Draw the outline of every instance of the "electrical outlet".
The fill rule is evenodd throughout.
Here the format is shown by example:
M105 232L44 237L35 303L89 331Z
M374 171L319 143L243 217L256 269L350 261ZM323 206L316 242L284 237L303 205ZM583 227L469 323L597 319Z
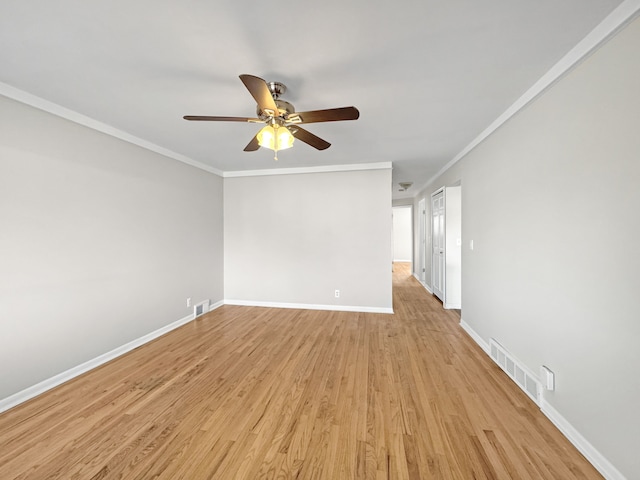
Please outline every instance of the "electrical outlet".
M340 296L340 290L335 290L335 298L339 298Z
M192 301L191 297L188 297L186 300L186 306L187 308L191 307L191 301Z

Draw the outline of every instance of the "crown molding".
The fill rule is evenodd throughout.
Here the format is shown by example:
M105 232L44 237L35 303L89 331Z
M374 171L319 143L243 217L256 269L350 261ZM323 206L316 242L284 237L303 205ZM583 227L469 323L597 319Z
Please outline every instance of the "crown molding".
M86 127L122 140L148 150L219 176L231 178L236 177L279 175L310 173L337 172L369 170L392 169L392 162L387 162L324 166L238 171L231 171L225 172L135 136L62 106L4 83L0 82L0 94L9 98Z
M228 178L258 176L283 175L293 174L316 173L339 172L370 170L381 170L392 169L392 162L379 162L377 163L369 163L342 165L316 166L314 167L302 167L271 169L236 171L228 171L223 173L223 177Z
M153 143L127 133L123 131L62 106L4 83L0 82L0 95L4 96L75 123L135 145L148 150L219 176L223 175L222 171L160 146Z
M417 192L420 192L442 175L446 171L463 158L513 116L587 58L611 38L620 30L640 14L640 0L625 0L559 61L502 114L422 186Z

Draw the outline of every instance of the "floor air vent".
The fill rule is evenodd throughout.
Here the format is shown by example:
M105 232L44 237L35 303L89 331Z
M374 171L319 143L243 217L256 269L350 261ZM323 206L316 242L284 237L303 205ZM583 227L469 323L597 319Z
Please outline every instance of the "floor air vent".
M532 374L516 359L499 344L492 337L490 340L490 356L501 368L536 404L540 405L541 382Z
M209 299L199 303L195 305L194 306L194 317L197 317L203 314L208 312L210 308L210 303Z

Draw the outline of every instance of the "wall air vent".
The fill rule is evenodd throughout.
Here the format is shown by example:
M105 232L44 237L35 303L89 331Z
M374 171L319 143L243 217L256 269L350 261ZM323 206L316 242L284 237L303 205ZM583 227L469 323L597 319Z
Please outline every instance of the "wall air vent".
M210 300L206 300L204 301L199 303L195 305L194 306L194 318L198 317L204 314L204 313L208 313L210 308Z
M490 356L511 379L538 405L540 405L541 384L537 377L530 372L527 368L498 343L495 339L490 338Z

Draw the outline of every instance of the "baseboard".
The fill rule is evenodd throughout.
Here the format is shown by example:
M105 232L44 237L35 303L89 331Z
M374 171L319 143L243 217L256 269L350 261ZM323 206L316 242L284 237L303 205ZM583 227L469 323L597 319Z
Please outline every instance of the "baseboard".
M195 315L191 314L174 322L136 339L79 365L14 394L4 399L0 400L0 413L10 409L66 382L114 359L165 334L193 320ZM222 304L221 301L214 305Z
M542 398L540 401L540 408L542 412L558 429L607 480L627 480L624 476L571 425L564 417ZM490 356L490 347L472 327L461 319L460 325L479 346Z
M215 303L211 304L210 305L209 312L213 311L218 308L219 308L224 305L224 300L222 300Z
M444 309L461 309L461 304L454 304L446 303L442 305Z
M413 277L426 289L429 294L433 294L432 290L430 288L426 283L422 282L416 274L417 273L413 273Z
M460 325L465 331L483 350L490 357L490 348L489 343L484 340L473 328L462 319L460 321Z
M607 480L626 480L626 477L621 473L592 445L556 410L548 403L543 398L541 402L541 411L585 457Z
M114 359L159 337L195 319L194 315L190 314L174 322L136 339L79 365L67 370L3 399L0 399L0 413L8 410L64 383ZM359 312L372 313L394 313L391 308L360 307L328 305L288 304L279 303L230 301L221 300L210 305L209 312L219 308L225 304L255 306L264 306L280 308L294 308Z
M252 301L243 300L225 299L223 303L227 305L246 306L252 306L274 308L301 309L314 310L339 311L367 313L374 313L393 314L393 308L355 306L339 305L323 305L311 304L289 303L272 302Z

